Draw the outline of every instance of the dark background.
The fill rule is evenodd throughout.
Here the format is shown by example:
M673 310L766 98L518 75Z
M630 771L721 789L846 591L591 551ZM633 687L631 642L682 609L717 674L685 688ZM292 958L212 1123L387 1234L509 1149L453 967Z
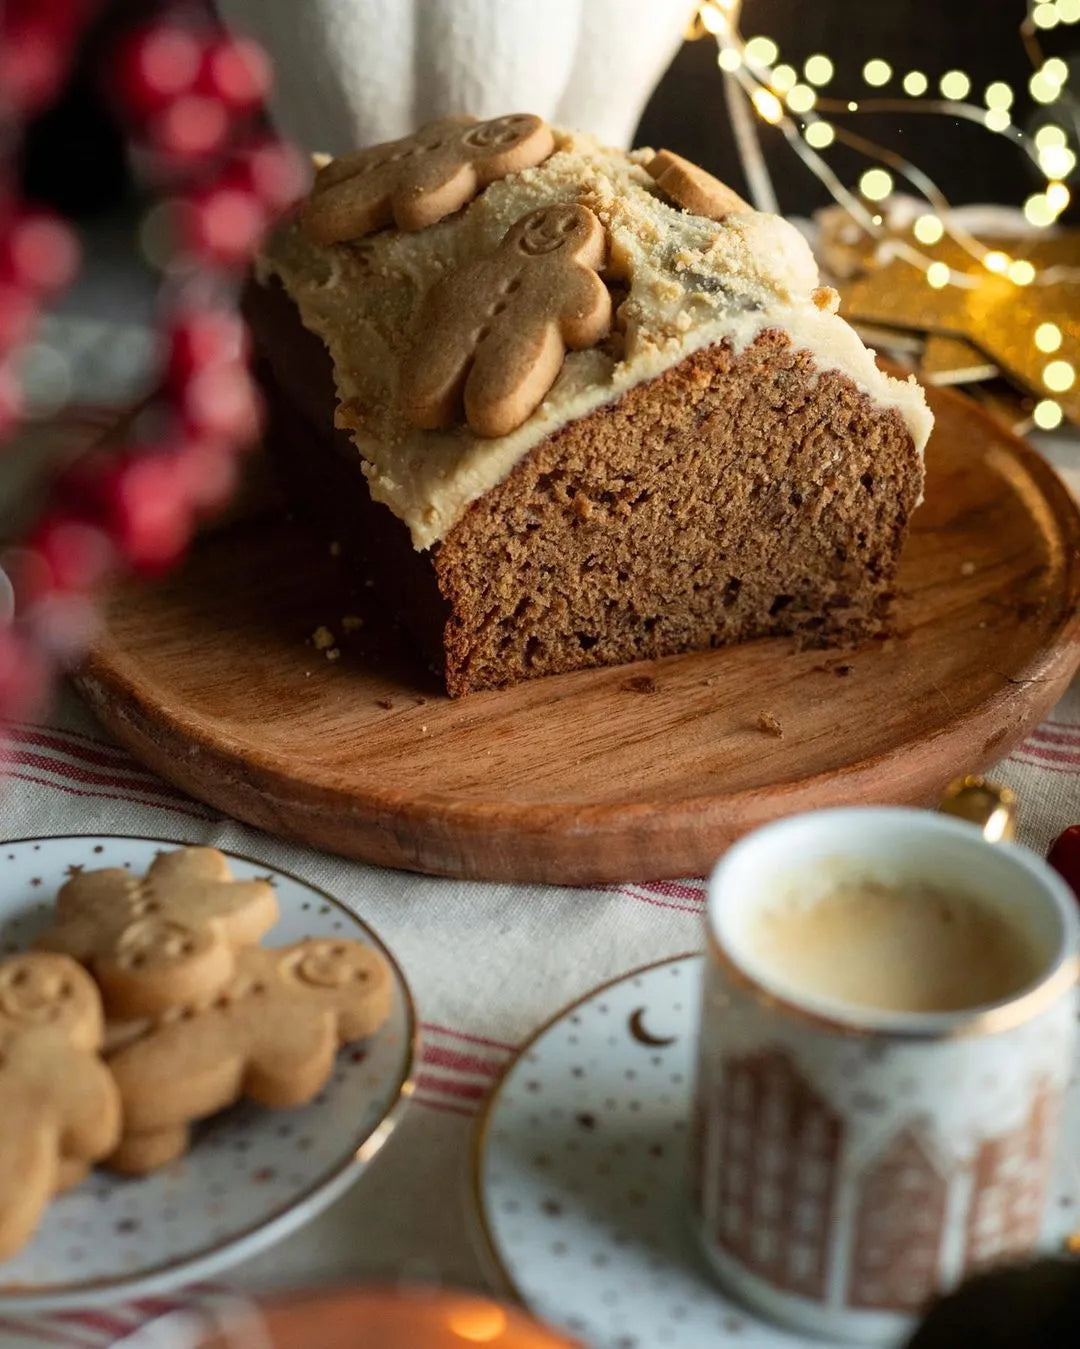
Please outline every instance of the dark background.
M899 92L900 75L919 68L930 78L932 91L945 70L960 68L973 79L972 101L981 105L985 85L1002 78L1019 93L1014 118L1030 129L1062 110L1049 111L1030 101L1026 88L1031 69L1017 30L1025 5L1016 0L744 0L742 27L744 35L765 34L779 42L780 59L800 69L805 57L820 51L832 58L837 71L824 94L844 98L873 94L861 80L862 66L871 57L885 57L898 72L887 92ZM129 189L121 144L102 93L102 57L112 29L154 7L131 0L113 0L84 44L83 59L63 101L32 127L24 160L28 192L84 218L117 207ZM888 115L837 118L858 132L898 150L930 173L956 202L993 201L1017 204L1043 184L1036 169L1015 146L975 125L941 117ZM667 146L701 163L740 190L746 189L729 131L721 72L716 68L716 42L708 37L684 45L647 107L637 137L638 143ZM826 193L773 128L759 122L761 138L783 211L803 215L828 200ZM1041 36L1047 54L1073 59L1073 88L1080 88L1080 25L1061 26ZM836 145L827 156L845 182L854 182L867 161ZM303 0L296 0L300 23Z

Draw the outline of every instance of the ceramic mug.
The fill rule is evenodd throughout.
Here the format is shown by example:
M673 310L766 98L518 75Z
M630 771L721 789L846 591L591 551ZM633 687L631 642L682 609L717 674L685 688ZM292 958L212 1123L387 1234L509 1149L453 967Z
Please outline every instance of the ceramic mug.
M1030 1252L1038 1237L1053 1164L1061 1097L1074 1064L1080 924L1075 897L1062 880L1037 855L1012 843L991 844L970 822L914 809L852 808L809 813L766 826L732 847L710 877L707 909L708 941L694 1125L693 1205L704 1253L724 1286L766 1316L805 1332L858 1342L899 1342L927 1302L971 1271ZM820 881L826 871L831 883L868 877L887 884L928 883L969 893L1021 924L1038 953L1041 974L1012 998L955 1012L896 1012L871 1009L787 987L747 941L749 923L795 874Z

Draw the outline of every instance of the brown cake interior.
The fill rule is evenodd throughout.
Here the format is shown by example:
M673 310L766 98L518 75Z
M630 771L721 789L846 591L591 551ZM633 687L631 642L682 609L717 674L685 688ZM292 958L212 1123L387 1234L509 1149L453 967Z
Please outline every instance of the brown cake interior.
M271 288L251 287L248 309L270 380L272 448L296 494L373 570L388 599L441 666L451 695L587 666L619 663L777 633L818 641L854 641L876 630L884 613L908 522L921 490L921 465L899 412L879 409L840 372L818 373L781 331L767 331L736 358L723 346L709 347L539 443L427 553L413 552L405 526L368 496L359 454L344 433L332 430L334 404L328 357L276 283Z

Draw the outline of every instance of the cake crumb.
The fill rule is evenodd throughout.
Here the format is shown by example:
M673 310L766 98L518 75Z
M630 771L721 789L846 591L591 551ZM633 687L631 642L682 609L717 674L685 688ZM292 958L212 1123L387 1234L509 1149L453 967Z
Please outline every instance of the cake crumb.
M659 687L654 679L650 676L636 676L624 681L619 687L623 691L640 694L653 694L659 692Z
M339 557L341 554L341 544L337 541L332 541L329 545L329 552L332 557Z
M976 566L974 562L966 561L960 566L960 574L965 577L973 575L976 570Z
M346 633L352 633L363 627L365 621L361 617L354 615L344 615L341 620L341 624L342 630Z
M335 640L336 640L332 631L326 625L319 625L312 635L311 641L315 648L320 651L324 651L335 646Z
M420 728L422 734L427 734L428 730L428 726L426 724L422 724Z
M757 727L762 732L778 738L783 738L784 733L782 725L777 717L773 713L763 710L758 713Z
M325 657L327 661L333 662L340 659L341 653L340 649L335 646L325 650Z
M721 675L710 675L703 681L706 686L713 686L721 682Z
M841 664L834 667L834 673L840 677L845 677L849 675L853 672L854 667L849 664Z
M381 698L375 700L377 706L385 710L392 710L394 705L391 699L387 698Z

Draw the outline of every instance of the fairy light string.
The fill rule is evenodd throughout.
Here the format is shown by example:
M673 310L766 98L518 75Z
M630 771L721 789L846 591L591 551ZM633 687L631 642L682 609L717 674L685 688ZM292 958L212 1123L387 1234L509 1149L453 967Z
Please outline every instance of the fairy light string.
M1080 24L1080 0L1029 0L1018 33L1032 68L1027 90L1034 102L1060 113L1072 128L1072 138L1060 121L1048 122L1029 136L1011 120L1017 92L1004 80L993 80L983 92L983 105L975 103L972 79L961 69L949 69L934 80L921 70L898 71L884 58L867 59L858 73L870 96L842 100L822 93L838 74L835 62L824 52L809 56L800 70L782 60L777 40L763 35L744 38L740 28L741 0L702 0L690 36L713 36L718 46L717 61L727 80L729 108L736 87L745 97L737 101L780 131L799 158L867 235L886 242L890 253L919 269L929 287L978 287L983 276L953 267L923 251L947 237L988 274L1019 287L1053 285L1080 280L1080 268L1057 264L1040 268L970 234L953 216L946 193L916 164L838 123L835 119L866 114L941 115L968 120L1007 140L1033 161L1046 180L1043 190L1031 193L1022 206L1025 219L1037 232L1052 228L1072 198L1066 181L1078 165L1076 143L1080 138L1080 103L1068 86L1069 68L1062 59L1045 55L1040 34L1057 27ZM1054 429L1064 417L1055 395L1072 389L1078 374L1071 361L1057 355L1043 366L1042 381L1046 396L1037 401L1032 417L1039 428ZM878 209L892 194L899 178L927 202L927 210L910 222L910 239L896 237ZM756 205L763 207L772 190L756 138L744 125L738 143ZM844 184L821 153L840 143L869 161L855 188ZM1063 337L1055 324L1039 323L1031 335L1038 352L1057 352Z

